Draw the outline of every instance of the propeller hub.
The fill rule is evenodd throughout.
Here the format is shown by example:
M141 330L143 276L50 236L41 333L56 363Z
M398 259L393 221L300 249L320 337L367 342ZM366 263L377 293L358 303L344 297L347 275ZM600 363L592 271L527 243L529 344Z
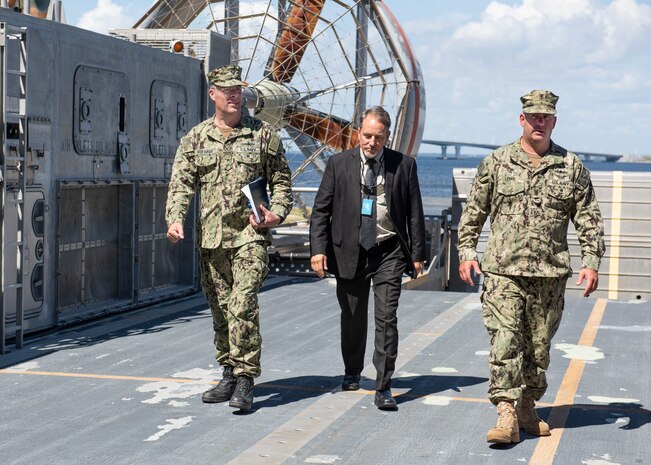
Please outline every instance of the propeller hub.
M283 121L287 107L295 104L299 97L299 91L284 84L265 79L256 84L252 87L245 87L243 95L247 109L255 114L256 117L271 124L274 128L279 129L284 126Z

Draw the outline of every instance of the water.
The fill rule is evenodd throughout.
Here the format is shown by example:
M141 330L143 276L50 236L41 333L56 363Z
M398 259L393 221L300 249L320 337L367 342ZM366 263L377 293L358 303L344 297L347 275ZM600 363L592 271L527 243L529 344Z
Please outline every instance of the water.
M438 155L422 154L417 157L418 172L424 211L427 214L440 214L442 210L451 206L452 200L452 183L453 179L452 174L454 168L476 168L484 157L464 157L460 159L443 159Z
M420 153L417 158L419 179L425 214L440 214L442 210L451 206L452 196L452 173L454 168L476 168L485 155L463 155L461 159L441 159L439 153ZM651 172L651 163L615 162L592 161L584 163L590 171L622 171ZM318 187L321 178L313 172L301 176L296 185ZM287 154L292 171L300 164L302 156L298 157L292 157ZM312 206L314 196L306 194L301 195L308 208Z

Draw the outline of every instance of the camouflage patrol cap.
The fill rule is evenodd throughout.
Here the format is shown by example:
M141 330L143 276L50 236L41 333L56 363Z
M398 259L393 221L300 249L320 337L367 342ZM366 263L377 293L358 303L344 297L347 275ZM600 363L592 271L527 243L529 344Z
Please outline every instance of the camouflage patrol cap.
M208 78L210 85L215 85L221 87L246 86L249 84L241 80L241 73L242 71L240 67L235 65L227 65L222 67L214 69L208 74Z
M529 93L521 97L520 99L523 105L522 112L526 114L533 114L537 113L542 114L556 114L556 104L559 98L559 97L549 91L541 90L534 90Z

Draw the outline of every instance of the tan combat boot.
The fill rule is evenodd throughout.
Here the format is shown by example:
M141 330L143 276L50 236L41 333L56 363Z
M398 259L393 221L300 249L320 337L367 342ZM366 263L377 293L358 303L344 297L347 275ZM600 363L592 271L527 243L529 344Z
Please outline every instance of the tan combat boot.
M498 418L496 426L490 429L487 434L487 441L493 443L502 443L506 444L511 443L516 443L520 441L518 422L513 402L504 401L500 401L497 406Z
M517 402L516 409L517 419L520 425L527 433L538 436L550 436L550 429L548 424L539 418L534 408L535 404L534 400L529 397L522 397L522 399Z

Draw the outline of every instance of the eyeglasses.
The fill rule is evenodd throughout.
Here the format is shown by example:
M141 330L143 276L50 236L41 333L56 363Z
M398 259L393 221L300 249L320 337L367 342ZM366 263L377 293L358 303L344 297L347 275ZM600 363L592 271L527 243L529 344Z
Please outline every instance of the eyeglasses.
M241 86L229 87L225 87L213 86L217 91L224 95L228 97L234 97L240 95L242 92L242 88Z
M525 114L525 117L535 121L536 120L542 120L546 122L553 120L554 116L553 114L539 113L528 113L530 114Z

